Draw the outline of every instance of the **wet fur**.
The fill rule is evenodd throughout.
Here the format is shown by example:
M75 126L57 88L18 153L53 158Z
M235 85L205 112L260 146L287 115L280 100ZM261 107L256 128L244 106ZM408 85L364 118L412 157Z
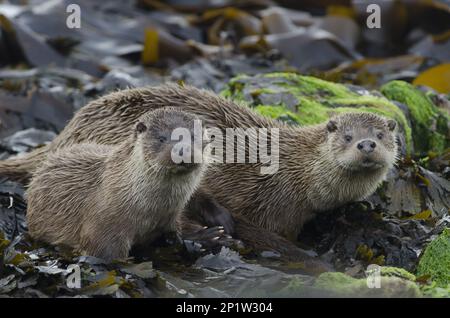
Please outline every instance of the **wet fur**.
M164 232L177 232L177 222L184 207L200 181L203 171L203 165L193 172L180 175L170 173L162 166L157 153L150 153L146 147L144 138L138 138L133 132L136 122L127 129L133 133L118 146L109 146L90 143L83 143L59 149L49 155L33 176L27 195L28 201L28 210L27 215L29 232L32 237L57 245L67 245L89 255L93 255L108 260L125 258L133 245L152 241ZM155 125L151 115L144 122ZM175 112L168 111L169 115Z
M329 144L326 123L305 127L292 127L280 122L260 116L248 108L218 96L211 92L187 86L165 85L156 87L126 90L113 93L93 101L78 111L64 130L47 148L47 154L57 149L82 142L94 142L99 144L114 145L129 137L129 127L144 113L165 106L178 107L185 111L191 112L203 118L205 123L224 129L231 127L280 127L280 165L278 173L271 175L260 175L258 164L232 164L218 165L209 170L202 183L220 204L227 208L235 215L245 217L255 225L293 239L301 229L304 223L313 217L315 213L338 206L350 201L358 200L372 193L383 179L393 162L376 172L351 173L338 165ZM380 117L367 114L352 118L350 114L344 117L351 121L367 120L367 124L380 123ZM37 159L33 153L29 155L30 161L39 162L46 154L41 150ZM240 237L255 241L263 238L248 237L247 233L236 233ZM0 166L0 174L6 170L3 162ZM34 171L30 170L22 176L28 176ZM393 149L393 159L397 149Z

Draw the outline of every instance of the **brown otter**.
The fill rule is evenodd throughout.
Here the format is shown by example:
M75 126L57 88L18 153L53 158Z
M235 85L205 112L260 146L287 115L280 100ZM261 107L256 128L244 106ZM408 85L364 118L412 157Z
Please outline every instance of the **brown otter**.
M172 159L172 150L182 154L184 147L190 152L191 142L183 144L170 138L172 133L176 128L185 127L192 135L195 116L173 108L162 108L145 114L139 118L137 124L130 127L128 135L122 143L116 146L101 145L92 143L83 143L61 149L49 155L33 176L28 192L28 209L27 216L30 236L57 245L66 245L77 249L82 252L109 260L127 257L131 246L152 241L162 233L177 231L177 222L185 205L199 183L204 170L204 164L182 161L176 164Z
M186 86L165 85L157 87L125 90L107 95L92 102L80 109L59 136L50 144L29 154L21 159L3 161L0 165L0 174L27 179L48 154L60 148L82 142L94 142L107 145L113 145L121 142L126 138L129 127L145 112L170 105L195 114L202 118L205 123L224 130L228 128L275 127L280 128L280 164L278 172L272 175L260 175L260 164L223 164L208 172L202 183L201 190L208 190L210 196L230 211L237 220L244 218L243 225L236 224L237 235L245 242L262 248L275 249L284 245L285 240L276 241L269 230L291 238L299 232L303 224L317 212L338 206L350 201L361 199L374 191L395 161L397 150L395 139L395 122L369 113L344 114L326 123L307 127L293 127L259 115L250 109L206 91ZM199 209L207 216L211 213L202 203ZM249 225L262 227L261 231L249 231ZM267 233L271 239L264 239L263 233ZM212 216L212 223L217 219Z

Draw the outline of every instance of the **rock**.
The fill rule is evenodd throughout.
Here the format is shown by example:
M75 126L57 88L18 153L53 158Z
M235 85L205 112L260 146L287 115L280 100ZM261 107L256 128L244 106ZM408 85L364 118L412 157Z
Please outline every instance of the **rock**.
M314 283L314 287L325 290L330 292L330 296L341 297L399 297L404 298L419 297L423 296L418 286L410 280L394 276L380 276L379 287L368 288L368 279L365 278L359 279L354 278L339 272L328 272L320 275Z
M382 276L391 277L396 277L412 281L416 281L416 276L407 271L401 268L395 267L383 266L385 267L381 267L381 274Z
M7 147L18 153L27 152L39 146L51 142L55 138L56 134L51 131L47 131L34 128L30 128L25 130L16 132L16 133L4 139L5 144L6 143Z
M400 217L409 217L427 211L431 212L428 217L422 219L426 220L435 217L440 218L446 215L450 208L450 182L438 174L428 170L411 161L406 160L398 164L396 168L391 171L385 183L378 190L375 194L368 198L369 201L385 210L388 214Z
M427 246L419 262L417 270L417 276L429 275L434 283L435 282L438 287L450 287L450 228L446 228L440 235Z
M211 89L217 93L224 89L228 81L239 74L245 74L254 75L264 73L281 71L287 68L286 62L275 57L275 60L266 56L257 56L249 57L242 55L236 55L231 57L207 58L200 58L184 64L171 70L170 77L170 81L180 81L198 87Z
M244 261L239 254L225 247L217 255L209 254L198 259L195 265L207 274L207 279L199 285L187 287L188 292L194 295L199 296L204 295L202 291L205 287L209 288L213 288L217 291L222 291L224 297L292 297L309 296L314 295L315 291L311 286L313 278L311 277L299 274L290 274L274 269Z
M262 43L269 49L273 49L278 51L290 62L288 63L303 72L315 70L326 70L345 62L349 62L361 57L357 52L346 47L336 36L329 32L321 29L313 27L305 28L301 27L288 32L273 34L268 34L263 37L259 35L248 36L242 39L239 46L243 51L250 51Z
M247 76L239 76L231 80L222 95L239 101L243 101L263 115L278 119L290 121L302 125L321 123L334 114L352 111L363 111L377 113L397 120L406 145L402 145L405 152L411 152L412 144L411 128L403 111L392 102L380 94L370 92L362 88L347 86L322 80L314 77L297 75L293 73L271 73L263 75ZM274 95L270 100L267 95ZM295 97L297 103L293 102Z
M393 81L382 86L381 92L371 91L355 86L338 84L307 76L303 76L292 73L270 73L253 76L238 76L231 80L222 94L236 100L244 101L261 114L277 119L288 120L301 125L314 124L324 121L332 115L338 113L352 111L374 112L397 120L400 126L400 141L404 140L402 147L405 154L421 153L430 151L440 153L450 146L450 114L434 105L432 98L410 84L400 81Z
M414 144L416 152L423 153L430 151L440 153L450 146L450 127L449 122L450 116L436 107L431 99L423 92L408 83L400 81L392 81L382 86L381 91L383 95L390 99L401 103L407 106L410 112L411 125Z
M26 233L27 229L26 222L26 205L24 199L24 188L20 184L10 181L0 180L0 235L4 235L8 240L12 240L18 235Z
M210 269L218 271L223 270L240 267L245 267L246 265L241 259L239 253L233 251L228 248L222 247L221 251L217 254L209 254L203 257L198 259L196 263L196 266Z

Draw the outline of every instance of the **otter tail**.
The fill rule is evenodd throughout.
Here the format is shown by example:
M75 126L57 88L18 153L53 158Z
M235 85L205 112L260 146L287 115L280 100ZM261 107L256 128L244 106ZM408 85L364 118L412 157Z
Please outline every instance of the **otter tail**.
M0 162L0 177L6 177L11 180L23 183L27 183L36 169L45 158L48 150L48 146L44 146L36 149L24 155L23 157L4 160Z

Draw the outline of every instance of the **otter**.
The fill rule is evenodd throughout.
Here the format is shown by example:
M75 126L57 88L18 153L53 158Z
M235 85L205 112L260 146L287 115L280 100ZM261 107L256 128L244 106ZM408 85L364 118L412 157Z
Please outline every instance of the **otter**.
M67 146L83 142L94 142L106 145L114 145L124 140L131 125L145 112L170 105L199 116L207 127L212 126L224 130L228 128L279 128L280 165L277 173L270 175L260 175L260 164L223 164L208 170L197 192L189 204L210 222L222 222L224 210L230 211L235 221L235 236L250 245L263 249L286 250L286 238L292 239L299 233L304 223L318 213L370 195L385 177L397 158L396 131L396 122L374 114L360 112L339 115L325 123L305 127L293 126L260 115L249 108L205 90L192 87L167 84L162 86L131 89L115 92L91 102L79 110L61 133L49 144L19 159L6 160L0 163L0 175L5 175L18 179L26 180L42 163L48 154ZM291 243L290 251L296 251Z
M200 181L205 169L205 164L183 160L176 164L172 158L172 152L176 151L182 155L184 149L190 151L191 143L172 141L171 134L175 129L185 127L193 135L193 124L195 116L174 108L160 108L141 116L134 125L130 126L124 141L117 146L83 143L61 149L49 155L40 167L35 171L27 193L28 206L27 217L29 232L32 238L52 244L69 246L85 254L96 256L109 261L127 257L131 247L150 242L162 234L169 232L177 232L181 212Z

